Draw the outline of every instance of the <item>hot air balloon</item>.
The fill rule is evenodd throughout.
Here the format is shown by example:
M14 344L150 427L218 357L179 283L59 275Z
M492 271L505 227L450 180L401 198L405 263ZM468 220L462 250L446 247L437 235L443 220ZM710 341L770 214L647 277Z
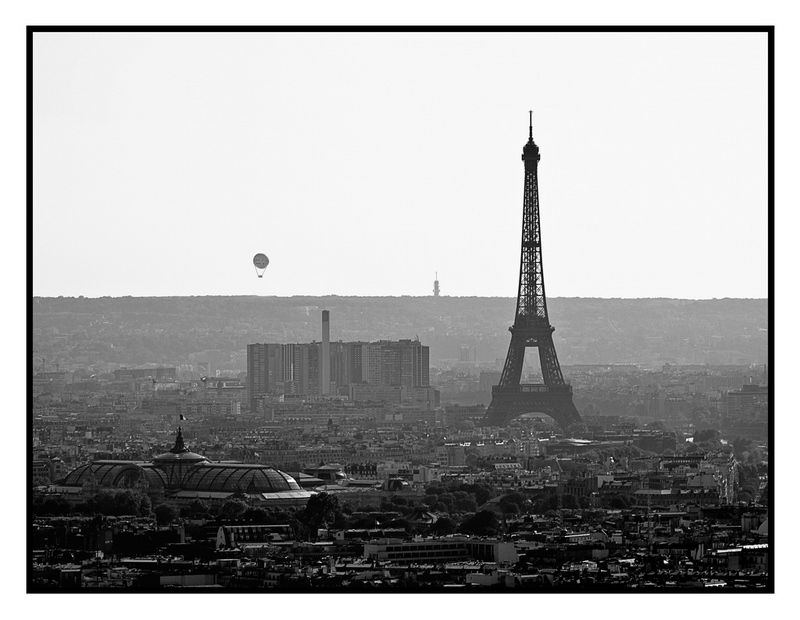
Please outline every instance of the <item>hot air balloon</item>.
M264 253L259 253L254 256L253 261L258 277L261 278L269 263L269 259Z

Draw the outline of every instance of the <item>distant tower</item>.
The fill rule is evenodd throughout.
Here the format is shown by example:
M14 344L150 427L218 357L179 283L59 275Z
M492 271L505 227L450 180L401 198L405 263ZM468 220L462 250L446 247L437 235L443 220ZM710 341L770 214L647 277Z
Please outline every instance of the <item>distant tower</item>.
M540 159L539 149L532 138L532 111L528 139L522 154L525 172L520 276L515 321L510 329L511 341L499 384L492 387L492 399L485 416L484 423L491 426L503 426L519 415L530 412L546 413L563 427L582 420L572 400L572 388L563 378L552 339L553 328L548 318L543 272L538 189L538 163ZM544 384L520 384L525 351L529 347L537 347Z
M440 296L440 291L438 277L438 272L436 272L436 278L434 282L434 288L433 290L435 298Z
M328 310L322 310L322 368L321 391L323 396L330 395L330 319Z

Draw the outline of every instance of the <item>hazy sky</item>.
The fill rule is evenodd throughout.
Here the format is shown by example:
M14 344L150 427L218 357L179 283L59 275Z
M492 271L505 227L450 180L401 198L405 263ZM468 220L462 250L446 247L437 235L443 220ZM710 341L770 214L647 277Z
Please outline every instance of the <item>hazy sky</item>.
M534 109L534 138L540 148L539 183L545 280L549 297L767 297L767 35L763 33L35 33L34 38L34 296L293 295L430 295L437 271L443 295L517 296L523 189L522 149L528 134L528 109ZM258 251L268 254L271 264L260 280L251 262Z

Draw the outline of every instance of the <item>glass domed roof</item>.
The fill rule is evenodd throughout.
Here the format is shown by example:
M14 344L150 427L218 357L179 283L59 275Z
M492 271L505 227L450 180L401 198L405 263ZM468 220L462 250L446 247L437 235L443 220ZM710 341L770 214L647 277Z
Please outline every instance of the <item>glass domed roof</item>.
M162 472L148 463L144 463L128 461L109 461L99 460L79 467L69 472L61 484L67 486L83 486L89 483L93 483L100 487L127 488L142 484L158 488L166 487L166 479Z
M65 486L84 486L92 483L100 487L128 488L135 486L144 486L183 492L232 494L238 492L250 494L264 494L292 492L298 491L306 494L293 477L283 472L261 464L229 463L212 463L205 457L186 448L179 426L174 448L154 458L152 462L116 461L96 461L79 467L69 473L62 482Z
M184 490L211 492L234 492L238 490L247 493L268 493L284 491L297 491L302 490L294 478L285 473L263 465L226 463L208 463L198 466L188 473L182 486Z

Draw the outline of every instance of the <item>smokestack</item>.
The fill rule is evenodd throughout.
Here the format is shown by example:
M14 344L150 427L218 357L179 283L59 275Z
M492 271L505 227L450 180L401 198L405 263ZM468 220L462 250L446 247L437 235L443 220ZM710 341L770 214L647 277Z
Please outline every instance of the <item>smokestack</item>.
M322 314L322 395L325 396L330 394L330 326L329 311L323 309Z

